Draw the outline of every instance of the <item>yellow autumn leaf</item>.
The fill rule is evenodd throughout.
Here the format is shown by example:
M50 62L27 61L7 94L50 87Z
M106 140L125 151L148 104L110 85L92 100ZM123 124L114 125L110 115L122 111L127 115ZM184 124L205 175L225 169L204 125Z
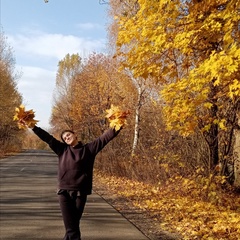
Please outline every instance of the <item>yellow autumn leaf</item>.
M123 111L117 106L111 105L111 108L106 110L107 114L105 117L107 118L110 123L110 127L115 129L117 131L122 127L127 124L127 120L126 119L128 114L130 114L130 112L128 111Z
M213 104L209 102L205 102L207 103L204 103L204 106L209 109L211 109L213 105Z
M227 130L226 123L226 119L221 119L218 124L220 128L220 129L225 130Z
M25 110L25 106L21 104L20 106L15 108L15 114L13 118L14 121L17 121L17 126L18 124L19 129L27 129L27 127L29 127L31 128L35 126L38 121L34 119L35 115L34 111L32 109L30 110Z

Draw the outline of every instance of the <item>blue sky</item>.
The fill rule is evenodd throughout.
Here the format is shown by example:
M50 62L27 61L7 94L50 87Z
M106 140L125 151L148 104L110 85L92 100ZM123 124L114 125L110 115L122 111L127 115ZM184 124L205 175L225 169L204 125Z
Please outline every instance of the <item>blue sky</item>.
M12 48L14 56L16 60L16 70L22 74L18 82L18 89L24 98L23 102L27 110L32 109L35 111L36 117L39 121L38 126L45 128L49 128L49 119L51 114L52 102L52 98L55 85L55 80L58 62L64 58L66 54L79 53L82 58L86 57L93 52L106 52L108 16L107 15L107 4L99 4L99 0L51 0L47 3L42 0L0 0L0 18L1 30L7 38L7 42Z

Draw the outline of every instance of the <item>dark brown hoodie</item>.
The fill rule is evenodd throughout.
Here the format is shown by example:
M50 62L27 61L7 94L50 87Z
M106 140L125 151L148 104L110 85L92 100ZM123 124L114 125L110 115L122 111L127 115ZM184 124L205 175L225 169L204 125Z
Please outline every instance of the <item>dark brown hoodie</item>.
M68 190L76 190L81 192L79 193L88 195L92 193L93 167L95 158L98 152L102 150L106 144L118 135L119 131L115 131L114 129L109 129L102 134L102 135L91 142L84 144L80 142L74 147L68 145L58 140L51 135L47 132L39 127L35 126L32 130L42 140L47 143L52 150L57 154L59 159L58 170L58 185L59 189Z

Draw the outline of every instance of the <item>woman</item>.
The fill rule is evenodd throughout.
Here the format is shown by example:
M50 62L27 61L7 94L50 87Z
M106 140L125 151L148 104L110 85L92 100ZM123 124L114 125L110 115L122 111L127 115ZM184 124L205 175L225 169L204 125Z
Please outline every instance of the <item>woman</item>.
M61 134L62 143L47 132L39 127L35 126L32 129L35 134L42 140L47 143L52 150L57 154L59 160L58 165L58 189L59 201L65 227L66 233L63 240L81 240L80 221L85 205L87 199L87 195L90 195L92 191L93 169L95 157L101 149L102 150L107 143L117 136L120 130L117 131L111 128L104 132L101 136L86 144L84 144L78 140L76 134L70 130L64 130Z

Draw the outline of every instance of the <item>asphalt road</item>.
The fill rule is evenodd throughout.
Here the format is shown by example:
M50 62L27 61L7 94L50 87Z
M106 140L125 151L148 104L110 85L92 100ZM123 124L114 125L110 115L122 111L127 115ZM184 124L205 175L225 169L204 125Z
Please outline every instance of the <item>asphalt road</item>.
M6 158L0 159L0 240L36 240L40 239L51 240L62 240L64 233L64 228L59 207L56 191L57 157L52 153L47 151L29 150L20 154ZM83 217L81 223L82 240L146 240L149 239L145 236L133 225L97 194L93 193L88 199Z

